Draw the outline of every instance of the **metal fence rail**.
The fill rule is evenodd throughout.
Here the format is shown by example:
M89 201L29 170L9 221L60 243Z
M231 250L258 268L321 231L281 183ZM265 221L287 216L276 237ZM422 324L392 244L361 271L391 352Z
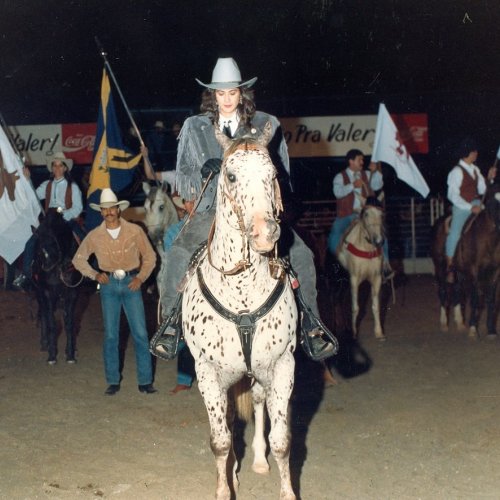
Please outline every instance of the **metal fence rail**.
M391 260L400 261L406 273L425 272L433 272L429 255L431 228L437 218L444 214L444 201L439 198L433 198L426 200L415 198L392 197L386 201L386 228L388 237ZM310 246L315 254L318 265L321 269L325 261L327 240L329 232L336 214L336 200L323 200L321 201L306 201L302 203L303 211L296 225L297 230Z

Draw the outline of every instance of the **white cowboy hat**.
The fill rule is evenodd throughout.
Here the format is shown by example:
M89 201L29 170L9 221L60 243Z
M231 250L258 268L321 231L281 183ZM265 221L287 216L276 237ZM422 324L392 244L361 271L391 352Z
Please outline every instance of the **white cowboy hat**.
M206 84L197 79L195 80L202 86L212 89L227 89L236 88L241 86L245 86L249 87L253 85L257 79L257 76L245 82L242 82L241 74L236 61L232 58L219 58L213 70L212 77L212 83Z
M105 188L101 191L100 200L100 204L93 203L89 203L90 207L95 210L99 211L103 208L108 208L112 207L117 206L122 210L126 209L130 205L129 201L123 200L119 202L114 192L109 188Z
M64 163L67 167L69 172L72 169L73 165L73 160L66 157L64 153L62 152L57 152L52 156L50 156L47 160L47 168L52 174L52 163L55 161L60 161Z

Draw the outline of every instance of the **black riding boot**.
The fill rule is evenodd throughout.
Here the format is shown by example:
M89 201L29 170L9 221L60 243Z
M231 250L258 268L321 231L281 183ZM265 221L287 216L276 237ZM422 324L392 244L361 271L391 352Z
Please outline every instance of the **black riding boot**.
M162 359L169 360L173 359L177 356L179 349L179 344L182 333L182 294L180 293L177 298L175 304L170 313L163 321L150 342L150 352L154 355Z
M314 361L322 361L336 354L338 351L339 346L336 338L316 315L312 311L310 307L304 301L297 278L292 268L290 266L288 271L293 283L298 284L294 289L297 304L300 314L301 325L300 332L300 342L307 356Z

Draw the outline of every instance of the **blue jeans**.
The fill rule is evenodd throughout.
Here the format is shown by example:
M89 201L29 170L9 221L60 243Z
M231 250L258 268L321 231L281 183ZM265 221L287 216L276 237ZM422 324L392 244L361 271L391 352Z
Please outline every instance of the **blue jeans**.
M452 212L452 216L449 233L446 240L446 247L445 249L447 258L448 257L452 259L455 253L456 247L460 238L463 227L466 221L471 214L471 210L463 210L453 205Z
M122 280L118 280L111 276L109 284L101 285L100 294L104 325L104 336L103 355L106 380L108 384L119 384L121 379L120 375L119 348L119 332L121 308L123 308L127 318L134 344L136 360L137 381L140 386L152 383L152 362L149 350L149 344L145 321L145 313L141 290L132 291L127 287L133 277L127 276Z
M181 385L185 385L191 387L194 377L194 360L185 342L180 340L179 347L178 359L177 376L177 384Z
M347 230L353 221L359 217L359 213L355 213L341 218L337 217L334 221L329 235L327 244L328 246L328 250L335 256L335 251L339 244L345 231ZM385 237L382 249L383 254L385 262L389 263L389 256L388 241Z

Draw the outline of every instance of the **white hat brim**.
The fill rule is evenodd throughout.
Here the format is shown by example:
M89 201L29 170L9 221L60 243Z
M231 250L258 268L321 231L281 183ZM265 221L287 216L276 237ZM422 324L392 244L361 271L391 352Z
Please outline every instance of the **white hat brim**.
M93 203L89 203L89 206L93 209L100 212L102 208L110 208L115 206L119 206L120 210L124 210L130 206L130 202L125 200L121 200L123 201L113 202L104 202L100 204Z
M52 162L55 161L60 161L66 165L68 169L70 172L73 166L73 160L68 158L53 158L48 161L47 162L47 168L50 173L52 173Z
M250 87L257 81L257 76L245 82L212 82L208 84L203 83L199 79L195 79L199 84L209 89L218 90L236 88L243 86Z

